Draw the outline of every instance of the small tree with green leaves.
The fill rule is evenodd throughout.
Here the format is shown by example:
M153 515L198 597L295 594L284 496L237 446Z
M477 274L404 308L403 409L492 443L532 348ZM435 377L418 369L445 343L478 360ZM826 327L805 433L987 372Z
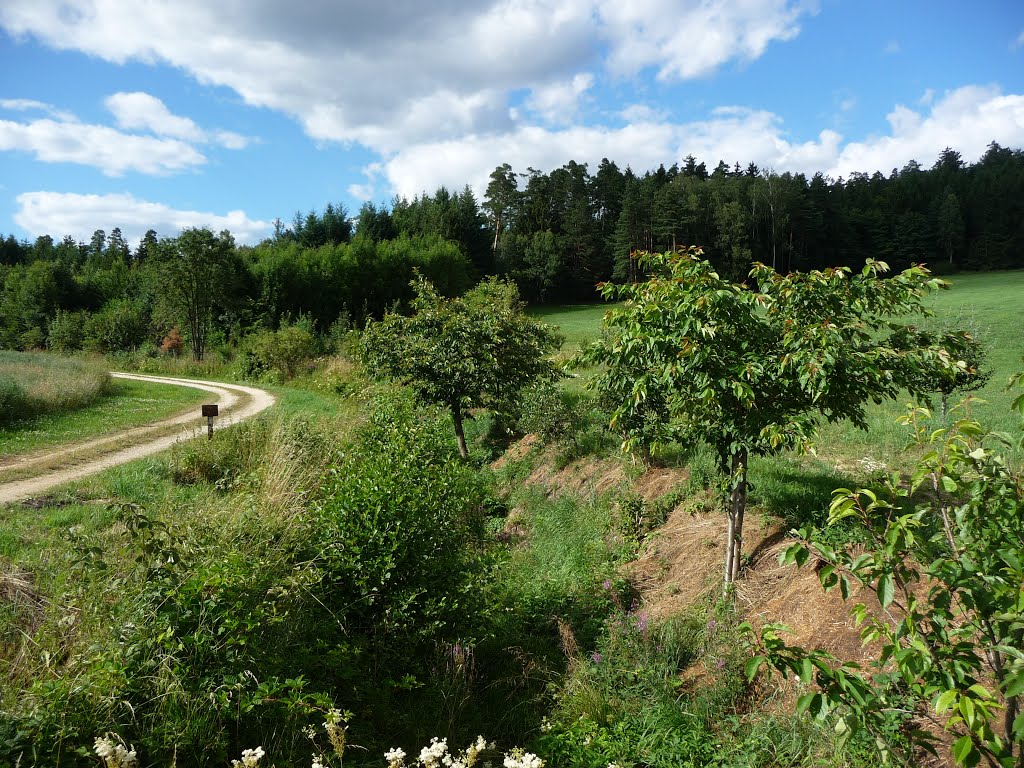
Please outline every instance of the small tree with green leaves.
M881 653L866 669L820 651L787 646L782 624L761 628L758 653L746 664L751 679L766 662L784 674L796 674L813 688L798 700L798 709L823 719L835 712L841 735L867 728L885 753L893 751L920 748L936 754L936 733L944 729L953 735L952 755L957 765L1024 766L1024 717L1020 705L1024 687L1024 473L1005 457L1011 444L1005 435L989 433L965 415L948 428L930 429L927 409L913 405L901 421L913 428L915 440L929 448L907 483L896 474L880 489L835 490L827 526L857 520L867 540L834 548L825 533L810 528L796 532L797 541L781 552L781 562L801 565L813 561L825 590L838 586L845 601L853 594L852 584L876 594L881 611L870 611L862 601L851 609L865 643L875 643ZM893 720L902 725L900 739L893 744ZM1024 411L1024 395L1013 406Z
M949 397L955 393L970 393L981 389L991 380L992 370L988 363L989 351L988 334L973 314L962 309L953 316L927 318L916 330L907 332L915 334L913 343L920 345L935 345L943 347L958 361L962 361L963 365L936 371L922 371L918 388L925 392L938 394L941 419L946 419Z
M913 337L892 319L925 311L921 299L929 292L946 285L918 266L883 280L887 265L870 260L859 274L845 268L782 275L759 263L749 273L756 288L722 279L696 246L677 253L640 254L640 261L652 274L646 282L601 287L606 299L625 302L605 315L603 338L581 352L577 361L602 367L593 383L613 410L612 426L624 433L624 448L656 452L668 442L704 441L716 449L729 476L728 527L725 563L726 588L738 576L747 491L748 457L770 454L809 443L821 421L847 419L864 428L866 402L895 397L904 386L914 386L921 370L937 370L957 365L942 348L912 344Z
M388 313L381 321L368 324L361 338L360 353L364 365L372 374L396 379L412 387L422 401L442 405L450 410L461 457L469 457L462 423L469 408L487 407L504 416L513 411L519 394L529 385L558 378L558 369L547 356L560 345L560 337L550 326L526 316L515 285L493 279L484 281L461 297L444 300L427 280L420 276L413 284L416 293L410 316Z

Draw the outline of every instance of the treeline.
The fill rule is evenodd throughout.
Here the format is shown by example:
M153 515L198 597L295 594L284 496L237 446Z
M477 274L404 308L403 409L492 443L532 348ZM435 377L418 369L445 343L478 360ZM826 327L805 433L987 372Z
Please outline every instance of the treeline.
M547 173L530 168L521 173L504 163L493 171L482 202L468 188L394 199L390 205L365 204L354 218L340 205L295 216L289 227L277 220L272 237L254 247L236 247L228 232L217 236L218 271L209 277L211 295L201 309L211 326L210 344L234 344L247 333L301 320L322 334L338 321L358 325L411 298L410 279L418 269L446 295L457 295L482 277L495 274L513 279L528 302L594 301L597 282L640 278L632 254L636 250L662 251L697 243L725 277L742 278L756 260L784 272L840 265L859 268L868 257L887 261L894 270L922 262L936 271L1009 269L1024 266L1024 152L993 144L977 163L968 166L954 149L945 149L929 169L914 161L890 174L858 174L839 180L720 162L712 171L694 158L639 175L605 158L594 171L574 161ZM161 345L176 326L190 343L198 330L183 301L168 301L168 288L190 277L179 268L189 250L176 238L159 239L151 229L133 251L116 227L108 234L98 229L88 243L42 236L31 243L0 237L0 343L3 347L116 350Z
M836 181L817 173L813 177L721 162L712 171L689 155L682 164L638 175L604 159L592 175L586 166L572 162L546 175L530 168L524 175L503 164L492 173L485 200L495 271L512 276L531 301L562 301L592 298L594 284L607 279L628 280L638 277L631 253L635 250L664 251L684 245L700 245L719 270L732 279L744 278L755 260L784 272L842 265L859 268L868 257L888 262L894 270L924 262L936 271L1008 269L1024 266L1024 152L992 144L976 165L966 165L955 150L945 149L929 170L914 161L887 176L860 174Z

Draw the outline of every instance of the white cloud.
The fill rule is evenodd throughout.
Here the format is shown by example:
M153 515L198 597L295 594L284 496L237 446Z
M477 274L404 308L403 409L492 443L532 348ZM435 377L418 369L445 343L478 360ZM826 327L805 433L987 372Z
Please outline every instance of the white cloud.
M176 138L191 142L204 141L204 133L192 119L172 114L161 100L145 92L119 92L109 96L104 103L114 116L117 123L123 129L148 131L156 135Z
M137 242L149 228L156 230L160 236L173 236L186 227L208 227L215 232L225 229L230 230L239 243L254 243L268 235L273 226L269 222L250 219L242 210L230 211L224 215L197 211L177 210L163 204L141 200L130 194L114 194L98 195L38 191L19 194L16 199L18 209L14 216L14 221L33 236L48 234L71 235L77 239L87 241L97 227L106 228L120 227L127 241Z
M161 100L145 92L120 92L110 95L104 103L114 116L117 123L122 129L149 131L157 136L175 138L192 143L205 143L214 142L231 149L243 149L252 141L247 137L228 131L215 131L211 133L202 129L190 118L173 114Z
M73 120L74 116L68 112L60 110L52 105L39 101L31 99L0 99L0 109L22 112L29 111L37 111L42 112L60 120Z
M891 127L891 134L847 144L829 167L829 174L847 176L853 172L889 171L893 168L900 168L913 159L929 167L945 147L954 147L960 152L965 162L974 162L984 153L989 143L995 140L1003 145L1020 146L1024 143L1024 95L1004 95L996 86L966 86L947 93L931 104L929 114L918 112L898 104L887 117Z
M1011 48L1014 49L1024 47L1024 30L1022 30L1015 40L1011 45Z
M57 48L78 50L119 64L131 60L178 66L201 82L233 88L248 104L274 109L295 117L313 139L360 143L383 154L399 150L408 144L449 140L460 135L509 132L517 128L508 106L511 94L530 89L535 109L555 118L570 100L590 87L581 71L598 72L607 53L607 71L623 76L654 67L663 80L703 76L731 61L757 59L771 42L789 40L799 33L798 20L813 9L812 0L632 0L483 0L479 4L455 0L394 4L368 0L295 4L276 0L240 1L177 0L172 3L142 3L125 0L5 0L0 7L0 24L14 36L32 35ZM166 135L183 137L193 126L177 122L177 133Z
M535 87L526 102L526 107L549 123L569 123L577 114L581 97L594 85L594 76L589 73L579 73L570 80Z
M760 57L772 41L788 41L799 35L799 17L816 11L816 3L790 2L786 0L746 0L742 2L678 2L674 0L599 0L598 10L605 34L611 42L609 64L612 70L624 74L632 74L649 67L656 67L659 80L706 76L733 59L749 61Z
M107 176L120 176L129 171L153 175L165 175L204 165L208 159L194 145L200 143L215 143L230 149L244 149L253 139L230 131L204 131L191 119L172 114L160 99L145 93L114 93L104 101L122 130L102 125L81 123L73 114L59 110L46 103L28 99L0 100L0 107L13 111L42 111L55 117L27 122L0 120L0 150L18 150L32 153L41 162L66 162L95 167ZM142 135L125 131L147 131L153 135Z
M847 177L854 172L888 171L915 159L928 167L946 146L956 147L966 161L978 160L992 140L1011 146L1024 145L1024 96L1001 94L997 88L970 86L947 93L935 102L926 115L898 105L889 115L891 134L845 144L840 133L823 129L814 140L795 142L786 134L781 117L770 112L739 107L723 107L713 110L707 120L679 124L639 112L637 120L621 128L575 126L560 130L525 126L497 135L475 135L457 140L425 143L407 147L373 170L374 177L381 172L396 193L409 196L444 185L457 188L468 181L479 196L483 194L489 175L497 164L508 161L518 172L530 167L551 170L571 161L588 162L593 170L604 156L640 171L679 161L690 153L713 168L720 159L729 164L753 162L764 168L811 174L821 170L834 177Z
M657 109L645 104L631 104L622 109L618 114L621 118L630 123L663 122L667 120L668 111L661 109Z
M0 120L0 150L13 150L29 152L42 162L55 163L72 163L95 167L108 176L120 176L129 171L155 175L163 175L196 167L206 163L206 158L192 146L177 139L132 135L105 126L47 119L40 119L25 123Z

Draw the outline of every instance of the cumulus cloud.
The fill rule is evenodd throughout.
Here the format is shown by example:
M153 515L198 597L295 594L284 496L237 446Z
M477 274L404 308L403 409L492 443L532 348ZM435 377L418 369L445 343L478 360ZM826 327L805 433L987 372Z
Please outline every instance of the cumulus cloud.
M173 137L192 142L204 140L204 133L192 119L172 114L161 100L145 92L118 92L108 97L104 102L120 127L127 130L145 130L161 136Z
M164 204L141 200L130 194L81 194L44 191L34 191L18 195L16 199L18 209L14 216L15 222L32 235L55 234L70 235L80 240L87 240L98 226L120 227L127 241L137 242L147 230L154 229L162 236L174 236L182 229L189 227L207 227L216 232L229 229L239 243L254 243L268 235L273 228L270 222L250 219L242 210L230 211L226 214L174 209Z
M889 115L891 134L844 144L840 132L824 129L811 141L794 141L786 132L782 119L769 111L733 106L714 109L706 120L675 124L654 113L636 111L637 120L619 128L575 126L559 130L528 125L500 135L477 135L458 140L425 143L408 147L372 169L375 177L381 173L396 193L411 196L442 184L453 188L469 182L479 196L485 190L489 174L499 162L509 162L516 170L557 168L570 160L589 162L592 169L605 157L642 171L692 155L713 167L718 161L747 163L751 160L762 167L810 174L821 170L836 178L858 172L889 171L915 159L927 167L947 145L958 149L966 162L978 160L992 140L1011 146L1024 145L1024 95L1004 95L995 87L968 86L949 92L927 105L928 113L898 105Z
M13 150L29 152L42 162L57 163L72 163L95 167L108 176L120 176L129 170L154 175L164 175L200 166L206 162L206 157L192 146L178 139L133 135L106 126L80 123L72 120L54 120L46 118L24 123L0 119L0 150Z
M589 73L579 73L570 80L535 87L526 102L526 107L549 123L568 123L578 114L580 98L594 85L594 76Z
M650 67L656 67L658 79L690 78L706 76L733 59L752 61L761 56L771 42L791 40L800 33L799 20L803 15L816 11L816 4L775 0L748 0L744 2L678 2L674 0L601 0L597 5L604 33L611 44L609 63L612 70L626 75Z
M830 173L837 176L858 172L888 171L902 166L914 158L926 166L946 147L956 147L966 162L973 162L981 156L992 140L1015 147L1024 143L1024 95L1003 95L997 86L966 86L947 93L932 104L930 113L924 114L898 104L887 116L892 134L846 145L830 167Z
M408 144L448 140L458 135L511 131L517 127L508 107L510 94L529 89L534 110L551 118L591 85L586 75L607 61L606 73L630 75L651 67L665 80L702 76L731 61L756 59L772 42L792 39L799 31L798 20L813 9L808 0L726 0L710 3L699 0L490 0L470 4L457 0L412 4L382 4L373 0L295 4L276 0L177 1L173 3L140 3L123 0L6 0L0 8L0 25L16 36L32 35L57 48L79 50L118 64L131 60L179 66L200 81L232 88L249 104L282 111L296 118L313 139L360 143L383 154L399 150Z
M22 122L0 119L0 150L16 150L30 152L40 161L53 163L62 162L91 166L110 176L120 176L129 171L152 175L165 175L201 166L208 160L194 145L202 143L215 143L230 149L242 149L252 142L250 138L228 131L205 131L189 118L174 115L159 98L141 92L113 94L104 101L121 130L109 126L82 123L74 115L42 102L26 99L0 100L0 108L12 111L41 111L54 117ZM146 131L154 135L142 135L126 131Z
M208 132L202 129L190 118L173 114L161 100L150 94L143 92L118 92L108 97L105 101L108 110L113 114L118 125L122 129L147 131L161 137L177 138L187 142L196 143L216 142L230 149L243 149L251 142L248 138L239 134L227 131Z

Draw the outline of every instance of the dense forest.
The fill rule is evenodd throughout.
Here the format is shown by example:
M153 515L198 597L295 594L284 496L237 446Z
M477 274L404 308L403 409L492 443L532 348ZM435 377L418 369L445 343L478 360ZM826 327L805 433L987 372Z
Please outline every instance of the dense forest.
M1024 266L1024 152L992 144L976 164L966 164L956 150L946 148L929 169L914 161L888 174L854 174L844 180L721 163L711 170L693 157L640 175L605 158L594 171L574 161L548 173L502 165L493 171L482 202L466 186L460 193L442 189L382 206L367 202L354 217L339 205L295 216L290 226L277 220L273 236L255 246L236 246L230 233L187 230L176 238L161 238L151 229L133 250L118 228L97 230L88 243L42 235L31 243L0 237L0 346L16 349L176 350L185 339L199 358L208 349L231 347L250 331L301 322L320 335L339 325L357 325L411 299L410 281L418 269L446 295L459 294L481 277L494 274L510 277L530 303L559 303L597 300L596 283L637 279L633 250L661 251L699 244L723 276L742 279L756 260L783 272L841 265L860 267L867 258L880 259L896 270L922 262L936 272L1008 269Z

